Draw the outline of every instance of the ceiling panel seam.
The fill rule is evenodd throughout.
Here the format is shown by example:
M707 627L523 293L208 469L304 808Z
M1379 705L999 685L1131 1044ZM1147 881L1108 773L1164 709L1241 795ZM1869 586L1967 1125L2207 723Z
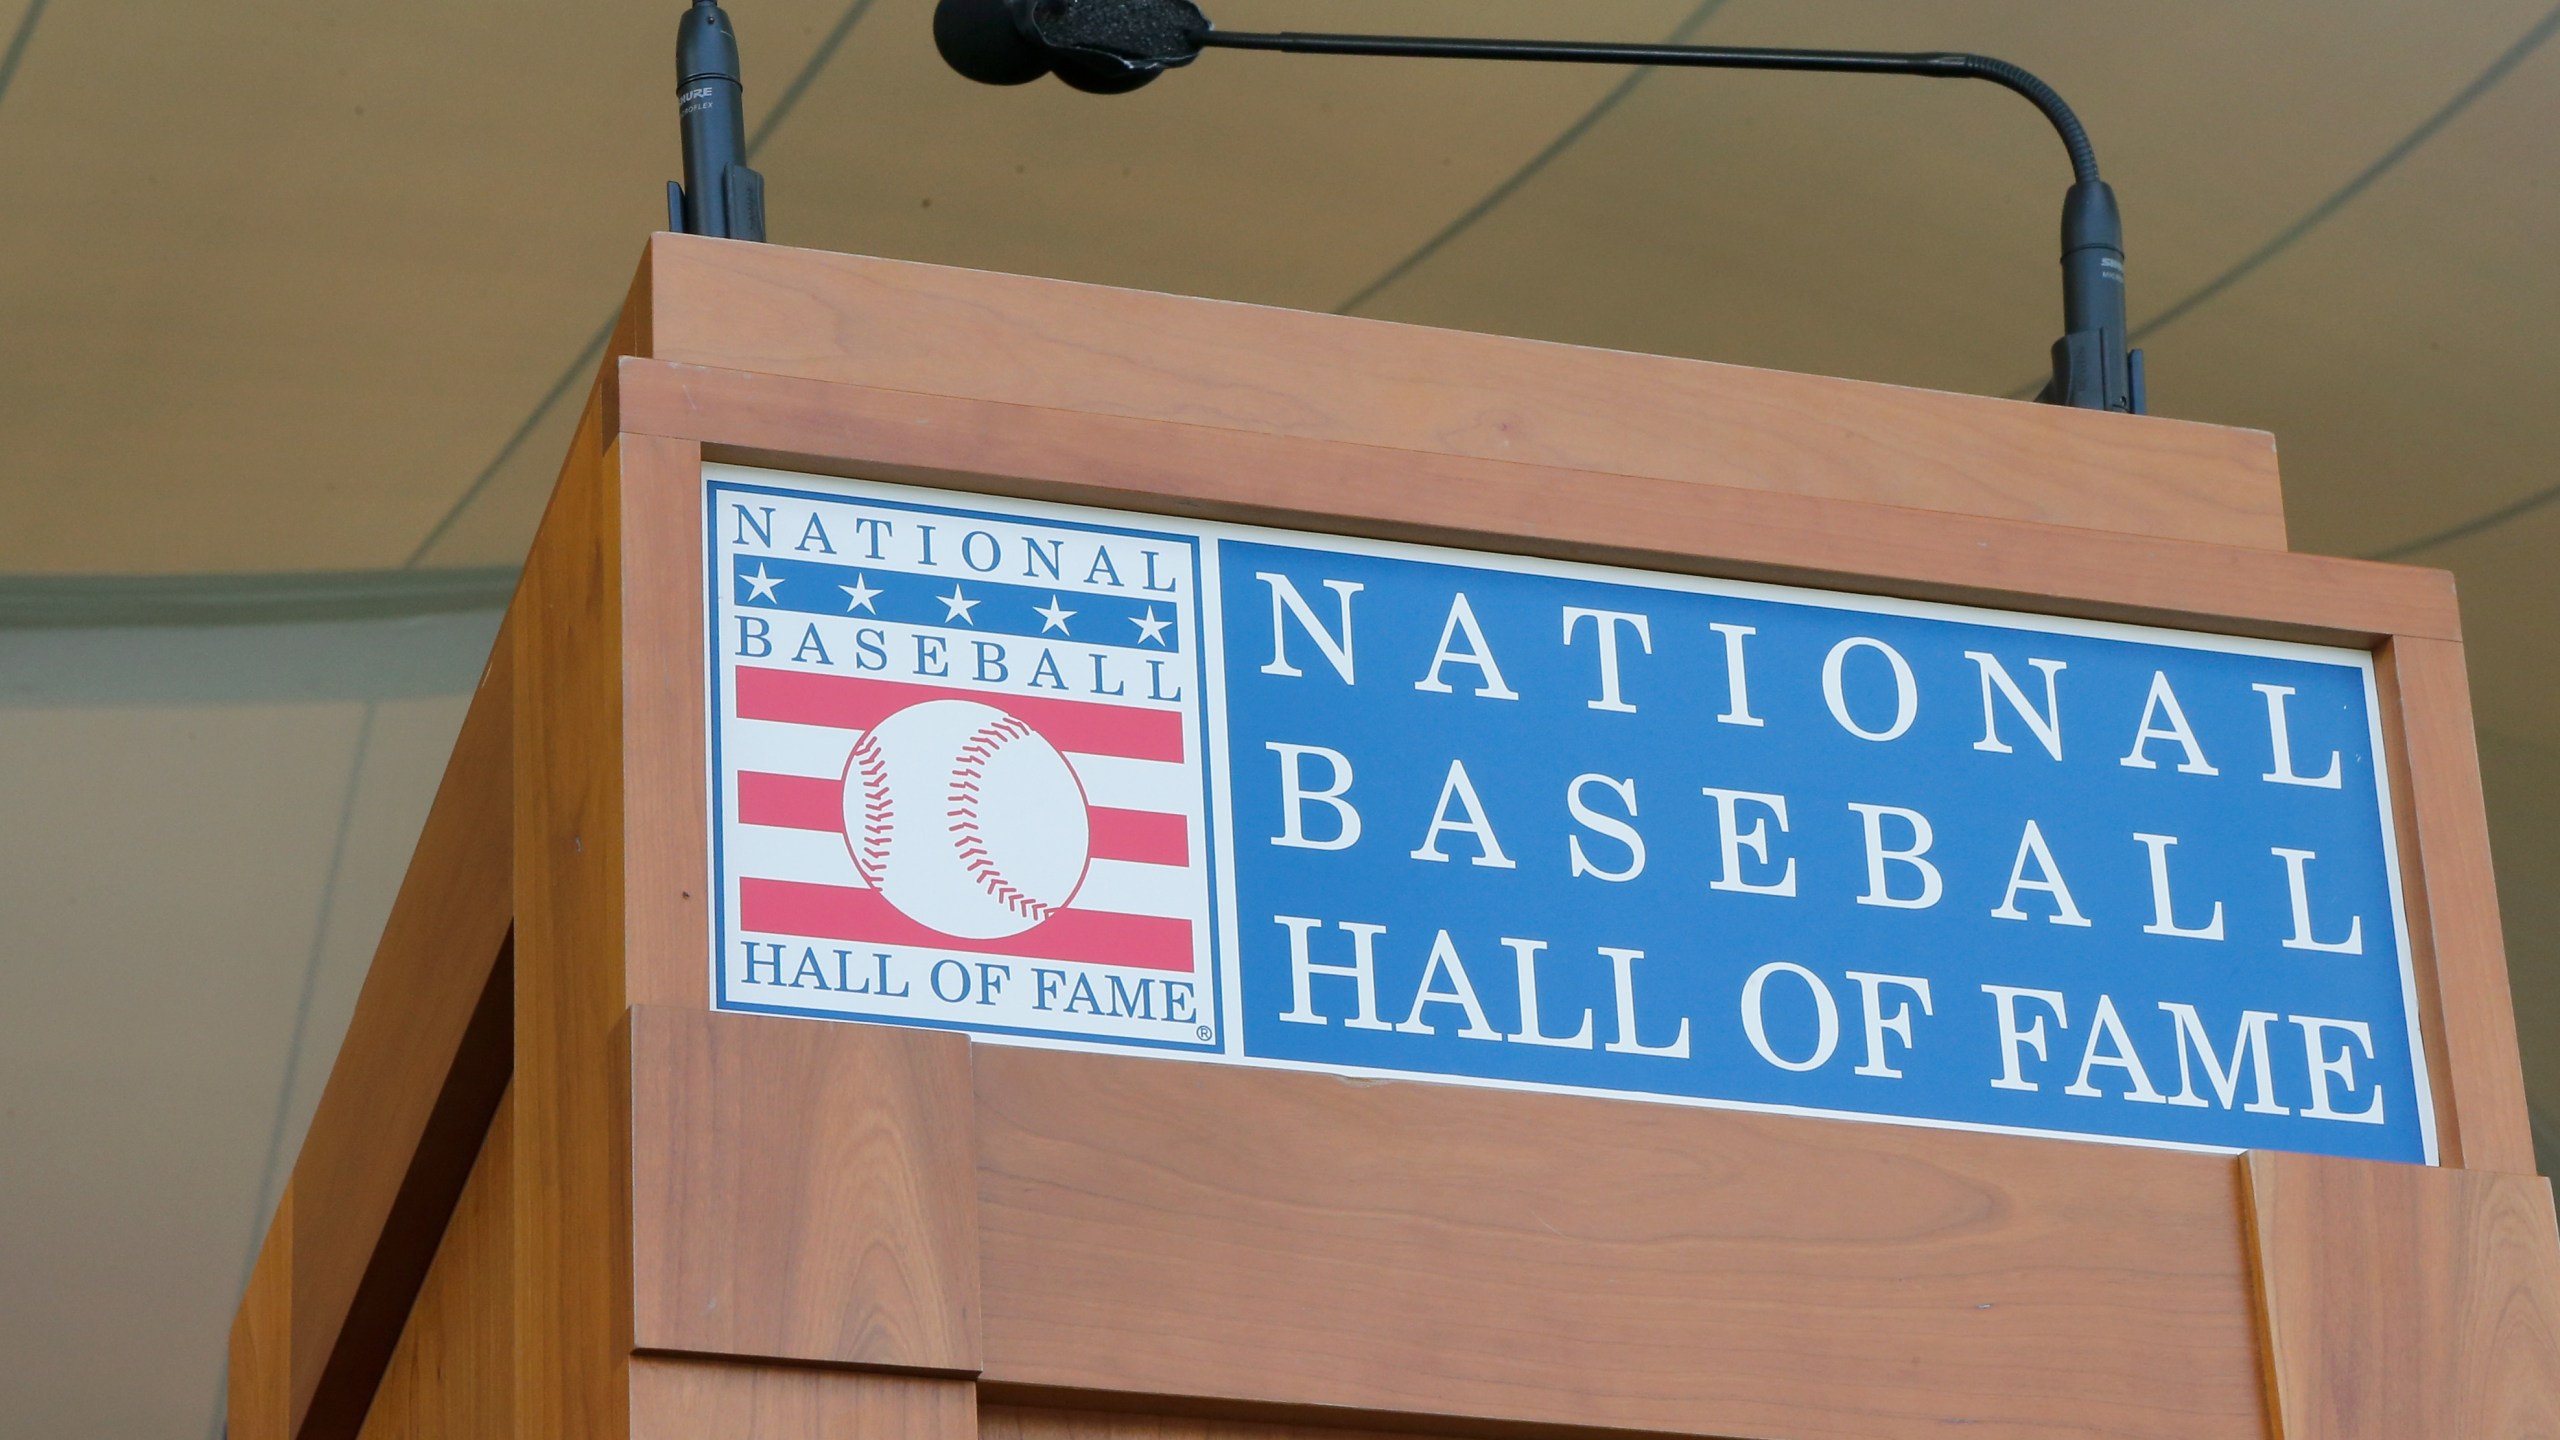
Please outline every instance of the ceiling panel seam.
M402 563L401 569L416 569L444 539L569 390L583 377L606 345L619 318L619 311L602 322L493 456Z
M2502 506L2431 533L2375 551L2362 558L2387 561L2396 560L2442 545L2465 539L2498 527L2560 499L2560 484L2553 484Z
M601 353L619 317L618 308L591 336L495 454L401 564L403 569L417 569L493 482L499 473ZM877 0L853 0L783 90L750 135L745 152L752 161L829 65L845 41L873 7Z
M2264 266L2335 215L2494 88L2560 30L2560 6L2555 6L2447 101L2334 192L2328 195L2253 251L2177 301L2131 329L2130 338L2138 342L2188 314ZM2009 398L2024 399L2038 392L2047 381L2040 377L2008 392Z
M828 68L840 47L873 6L876 0L852 0L848 7L791 81L783 89L750 135L746 149L747 158L754 159L822 73Z
M518 566L443 569L243 574L0 576L0 631L158 627L229 627L394 619L495 610L507 605L517 580Z
M1419 267L1502 205L1625 101L1659 67L1643 66L1628 72L1610 91L1507 178L1420 245L1335 308L1332 313L1348 315ZM1687 43L1728 1L1704 0L1669 34L1663 44Z
M29 0L4 54L0 54L0 101L4 101L49 0Z

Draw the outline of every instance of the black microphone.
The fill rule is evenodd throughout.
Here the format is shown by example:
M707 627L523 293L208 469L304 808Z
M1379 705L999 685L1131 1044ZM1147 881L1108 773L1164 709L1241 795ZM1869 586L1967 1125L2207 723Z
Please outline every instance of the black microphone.
M1331 34L1219 32L1191 0L940 0L933 21L937 48L956 72L983 83L1015 86L1052 73L1076 89L1119 94L1146 84L1167 69L1188 65L1206 48L1328 54L1887 74L1984 80L2034 102L2063 141L2074 169L2062 223L2065 335L2052 347L2052 377L2038 398L2046 403L2136 413L2148 411L2141 351L2128 352L2121 222L2113 192L2100 178L2093 149L2077 116L2048 84L2020 67L1992 57L1955 52L1879 52Z
M1202 11L1188 0L945 0L935 8L933 27L937 49L954 69L968 78L993 85L1019 85L1053 73L1071 87L1097 94L1125 93L1149 82L1164 69L1187 64L1197 56L1212 28Z
M763 179L746 164L743 94L738 45L732 24L715 0L695 0L679 24L676 53L684 181L668 183L669 229L684 233L758 241L765 240Z

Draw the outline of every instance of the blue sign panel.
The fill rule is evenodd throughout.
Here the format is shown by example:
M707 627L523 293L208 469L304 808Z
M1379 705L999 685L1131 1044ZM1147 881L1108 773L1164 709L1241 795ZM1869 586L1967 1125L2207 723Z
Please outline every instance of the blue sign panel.
M2370 656L2330 649L714 468L706 508L717 869L716 1004L1227 1061L2158 1144L2434 1159Z

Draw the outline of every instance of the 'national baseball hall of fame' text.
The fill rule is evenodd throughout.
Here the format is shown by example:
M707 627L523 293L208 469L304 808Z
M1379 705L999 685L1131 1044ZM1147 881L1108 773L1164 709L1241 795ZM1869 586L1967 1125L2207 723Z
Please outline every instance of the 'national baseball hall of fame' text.
M729 1009L966 1030L996 1041L2141 1143L2430 1161L2435 1153L2371 657L2366 653L711 466L705 492L717 1005Z

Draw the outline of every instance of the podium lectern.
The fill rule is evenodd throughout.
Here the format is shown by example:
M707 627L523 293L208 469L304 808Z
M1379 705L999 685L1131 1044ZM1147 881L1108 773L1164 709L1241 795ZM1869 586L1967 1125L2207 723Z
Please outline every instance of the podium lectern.
M2272 444L2265 435L1103 288L661 234L649 246L231 1335L231 1439L1261 1440L1395 1433L1518 1437L2408 1437L2560 1434L2560 1232L2534 1173L2452 588L2436 571L2288 553ZM1537 883L1574 897L1558 926L1615 924L1651 836L1662 904L1721 907L1696 956L1662 943L1362 921L1259 902L1264 887L1352 863L1353 807L1412 779L1330 733L1262 740L1349 701L1356 620L1417 574L1481 576L1432 593L1408 651L1363 631L1379 704L1468 725L1655 723L1676 657L1693 737L1725 769L1646 777L1598 760L1561 790L1528 752L1415 779L1420 809L1367 812L1370 841L1421 887ZM2270 824L2366 787L2377 903L2346 913L2337 844L2252 840L2251 889L2201 891L2202 829L2074 839L2095 797L2006 818L1971 861L1948 806L2020 776L2200 826L2262 806ZM2366 983L2407 1013L2390 1023L2110 981L2093 945L2242 987ZM1802 713L1807 787L1942 732L1937 759L1893 773L1910 789L1818 807L1749 769ZM955 849L910 862L901 768L938 743ZM2003 979L1717 935L1903 934ZM804 774L746 773L730 752L838 727ZM1789 671L1802 597L1865 618ZM996 770L1083 789L998 823ZM1216 542L1224 600L1153 568ZM1065 824L1074 875L996 852ZM2344 664L2364 690L2209 667ZM919 495L904 560L861 540ZM1674 638L1665 606L1755 615ZM2375 744L2313 731L2368 702ZM1339 579L1251 555L1343 556ZM1575 666L1569 699L1540 699L1540 666ZM1378 724L1379 744L1432 738L1440 721Z

